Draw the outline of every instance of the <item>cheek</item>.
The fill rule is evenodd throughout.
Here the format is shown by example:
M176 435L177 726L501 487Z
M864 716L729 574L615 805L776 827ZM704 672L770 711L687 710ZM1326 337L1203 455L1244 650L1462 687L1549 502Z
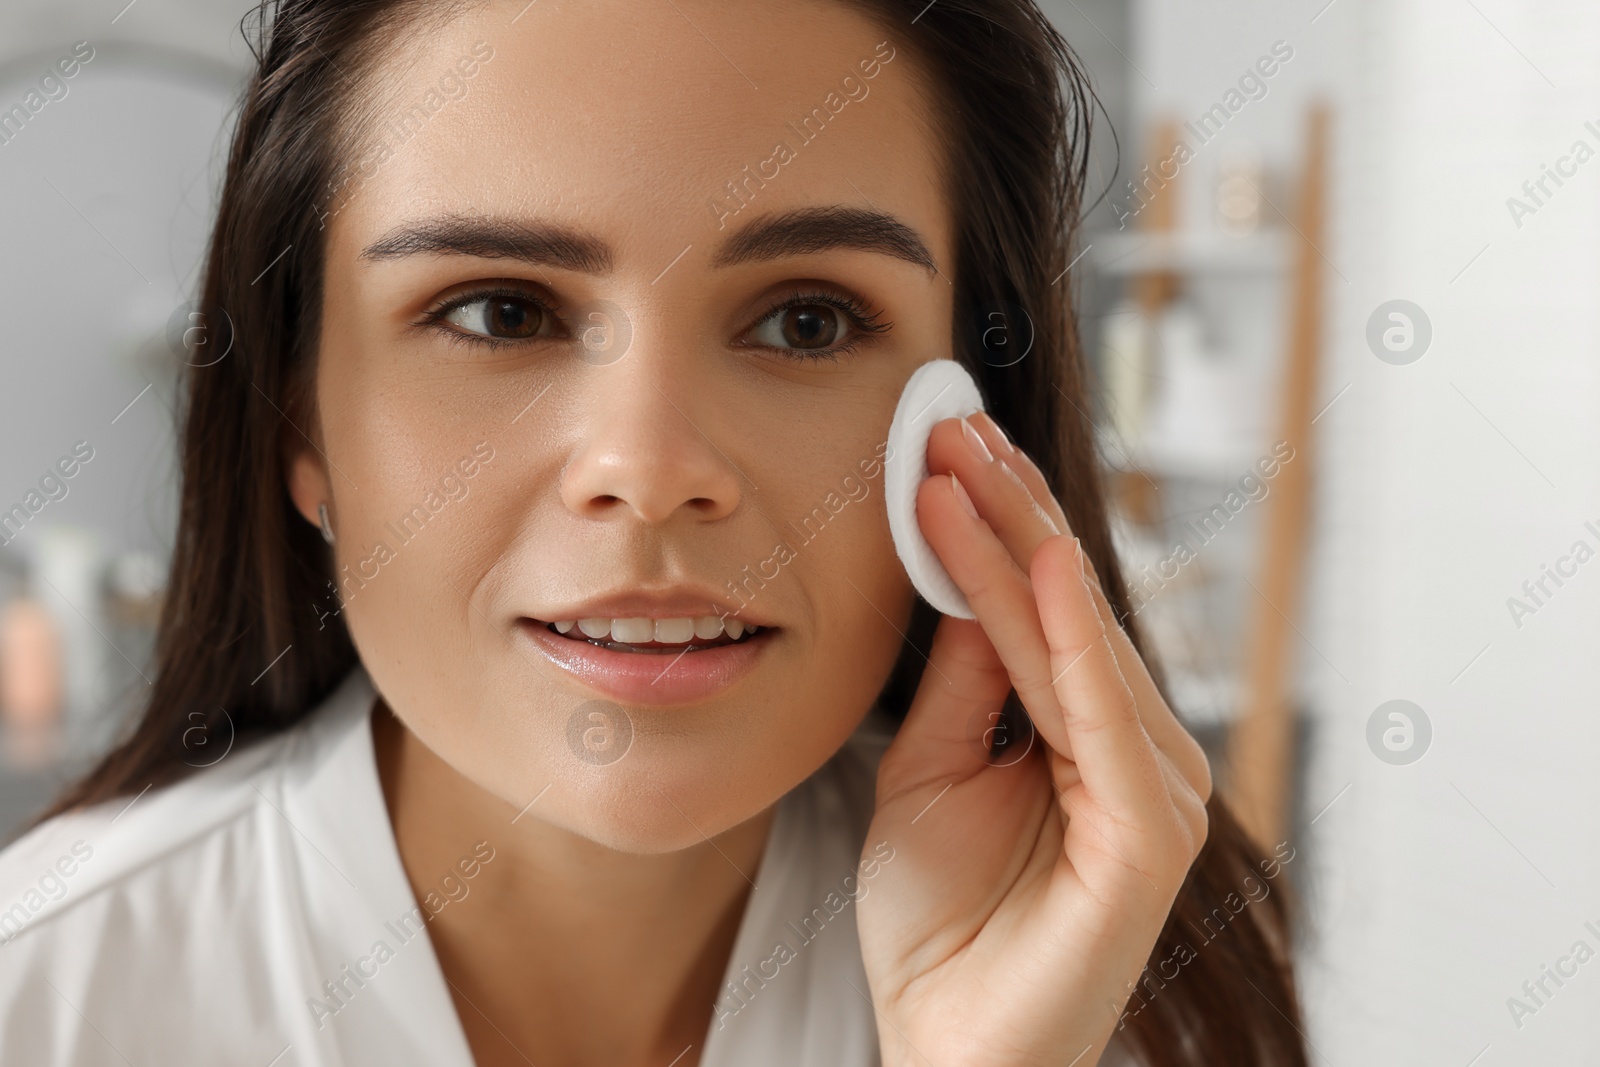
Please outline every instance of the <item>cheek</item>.
M874 485L872 494L845 510L860 509L837 542L817 554L815 596L826 607L819 615L818 637L808 678L817 688L815 699L851 721L870 705L888 678L908 628L914 599L913 589L894 551L878 486Z
M334 374L320 380L326 446L336 504L335 583L345 623L374 682L415 731L426 730L429 719L447 720L468 700L482 702L488 680L479 666L484 625L468 602L504 548L504 532L517 524L505 512L516 505L494 461L480 465L474 477L464 477L461 466L483 443L494 444L493 435L435 396L401 385Z
M884 502L880 447L883 439L872 432L880 420L874 415L850 421L854 429L837 422L833 437L788 453L804 460L790 466L785 497L790 514L775 517L794 558L785 568L809 607L811 616L802 669L810 723L815 727L818 715L834 716L849 729L876 696L898 655L910 618L914 593L893 546Z
M339 584L345 619L362 660L378 688L414 730L422 733L436 719L441 725L467 701L481 701L484 675L468 668L477 661L472 611L466 599L486 566L479 557L481 545L464 532L476 517L465 513L477 499L453 502L407 480L382 487L383 493L364 492L358 522L351 523L351 508L341 503ZM358 528L366 535L347 545L346 538ZM436 513L427 504L446 502Z

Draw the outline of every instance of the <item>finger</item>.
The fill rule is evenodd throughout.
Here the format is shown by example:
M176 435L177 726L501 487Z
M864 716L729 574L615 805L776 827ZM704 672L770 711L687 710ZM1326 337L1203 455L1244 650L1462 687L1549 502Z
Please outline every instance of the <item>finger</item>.
M1010 554L1017 567L1026 573L1036 549L1044 539L1065 531L1046 512L1015 470L994 455L968 419L946 419L936 425L930 435L928 450L928 467L932 474L954 472L972 498L980 513Z
M1170 810L1179 825L1183 840L1179 849L1189 860L1204 842L1209 819L1205 803L1183 773L1159 747L1153 748L1166 790L1167 803L1160 810ZM1051 767L1051 773L1058 794L1066 794L1083 780L1076 763L1064 762Z
M1083 879L1106 886L1107 869L1094 864L1073 843L1075 826L1079 830L1077 838L1113 868L1131 870L1140 876L1138 881L1124 882L1123 890L1141 891L1145 885L1166 899L1179 888L1204 843L1208 828L1204 808L1179 771L1152 747L1165 791L1146 811L1133 820L1110 813L1091 794L1060 792L1060 807L1067 820L1064 858Z
M1121 818L1133 822L1149 818L1171 802L1159 766L1156 747L1144 728L1135 698L1119 668L1104 625L1096 610L1084 572L1086 563L1078 541L1062 536L1045 541L1034 556L1031 579L1043 628L1049 647L1053 686L1084 785L1097 802Z
M1187 862L1192 861L1205 841L1206 817L1204 802L1175 763L1158 748L1155 752L1155 760L1162 770L1162 780L1166 785L1166 791L1176 827L1182 834L1182 859Z
M1012 685L1004 665L977 622L947 617L940 620L929 653L929 670L925 670L904 721L880 764L878 798L880 807L907 792L934 782L941 787L954 779L962 779L988 765L979 747L971 743L968 728L974 717L1001 706Z
M1197 854L1205 839L1209 822L1204 802L1182 771L1169 757L1157 748L1157 757L1174 811L1181 824L1186 842L1183 858L1186 867Z
M984 518L1024 574L1030 568L1034 552L1047 537L1072 532L1041 471L1028 456L1009 443L991 418L979 413L965 419L946 419L934 427L928 450L930 471L954 471ZM1103 593L1096 570L1089 568L1096 610L1108 634L1117 663L1132 690L1151 738L1172 757L1201 794L1209 798L1212 786L1209 766L1202 749L1175 717Z
M920 526L952 579L962 591L1007 674L1010 688L1014 688L1047 744L1061 755L1072 759L1072 750L1061 720L1056 691L1051 682L1050 652L1031 584L985 521L970 514L961 499L962 489L952 474L926 479L918 490L917 507Z
M1139 707L1148 733L1160 748L1170 756L1204 799L1211 795L1212 778L1204 751L1177 719L1159 691L1145 663L1105 597L1098 572L1093 566L1088 568L1097 610L1110 638L1114 654ZM1042 471L1026 453L1014 447L993 419L981 411L965 420L996 460L1033 499L1038 508L1052 517L1060 532L1075 536ZM993 484L975 485L964 478L986 518L990 515L984 505L994 490ZM1046 535L1034 531L1031 544L1019 532L1012 551L1034 551ZM969 469L982 469L968 459Z
M1091 564L1085 569L1097 612L1105 626L1120 668L1140 708L1146 729L1159 748L1171 758L1203 800L1209 799L1214 787L1208 760L1201 746L1176 717L1157 687L1143 658L1134 647L1126 630L1117 622L1095 568Z
M1058 533L1076 536L1041 471L1028 455L1012 446L993 419L981 412L964 419L948 419L936 426L929 443L929 467L934 472L955 471L976 502L980 513L1012 551L1020 567L1026 571L1040 542ZM1100 589L1098 570L1090 568L1090 576L1099 595L1096 605L1109 632L1117 628L1113 648L1122 663L1125 655L1137 656Z
M1069 523L1047 480L1032 459L1012 443L995 420L985 412L977 412L968 419L995 457L1009 466L1018 476L1042 508L1063 533L1069 532Z

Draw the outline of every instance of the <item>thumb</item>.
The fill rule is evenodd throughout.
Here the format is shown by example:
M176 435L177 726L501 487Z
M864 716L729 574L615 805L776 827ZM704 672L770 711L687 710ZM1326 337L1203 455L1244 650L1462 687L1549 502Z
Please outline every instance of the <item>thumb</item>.
M1011 688L1011 680L996 650L978 622L945 616L937 627L927 665L904 721L880 763L878 786L879 807L934 783L941 789L952 782L964 780L989 766L987 741Z

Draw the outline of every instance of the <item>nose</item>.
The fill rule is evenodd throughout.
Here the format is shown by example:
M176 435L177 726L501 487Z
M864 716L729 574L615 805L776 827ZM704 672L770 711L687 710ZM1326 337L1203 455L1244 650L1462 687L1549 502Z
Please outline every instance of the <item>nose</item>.
M636 334L631 351L615 363L585 370L592 378L584 391L588 414L584 441L569 461L561 479L561 498L570 512L589 519L606 520L628 515L653 526L684 516L696 521L714 521L732 513L740 501L742 476L721 448L734 438L728 432L725 411L710 399L715 392L699 379L693 356L678 359L662 351L649 351Z

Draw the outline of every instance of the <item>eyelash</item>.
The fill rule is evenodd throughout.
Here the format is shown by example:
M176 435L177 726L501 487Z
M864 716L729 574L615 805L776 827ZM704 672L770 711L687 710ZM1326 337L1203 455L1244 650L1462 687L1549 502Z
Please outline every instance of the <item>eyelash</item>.
M750 330L764 323L775 315L794 307L813 305L830 306L844 313L858 332L857 336L830 348L817 350L785 349L762 345L746 345L742 347L759 347L782 353L785 357L806 360L836 360L857 349L866 335L881 334L892 328L893 323L880 321L882 315L858 298L821 290L793 289L752 323ZM529 289L509 288L501 286L469 292L425 313L420 325L441 331L451 344L494 350L528 344L531 339L496 338L459 329L444 321L452 312L484 300L503 299L525 301L539 308L542 314L556 316L556 308Z
M858 348L866 335L880 334L892 328L893 322L880 322L881 312L873 310L863 301L853 296L843 296L829 291L794 289L752 323L752 328L766 322L776 314L794 307L813 305L831 306L843 312L858 332L857 336L833 347L819 350L779 349L768 346L749 345L744 347L765 347L784 354L785 358L795 358L803 360L837 360Z
M444 321L450 314L459 309L485 300L502 299L524 301L534 305L545 315L556 315L555 307L529 289L499 286L482 289L463 294L434 309L425 312L421 326L439 330L450 344L494 350L528 344L530 339L496 338L459 329Z

